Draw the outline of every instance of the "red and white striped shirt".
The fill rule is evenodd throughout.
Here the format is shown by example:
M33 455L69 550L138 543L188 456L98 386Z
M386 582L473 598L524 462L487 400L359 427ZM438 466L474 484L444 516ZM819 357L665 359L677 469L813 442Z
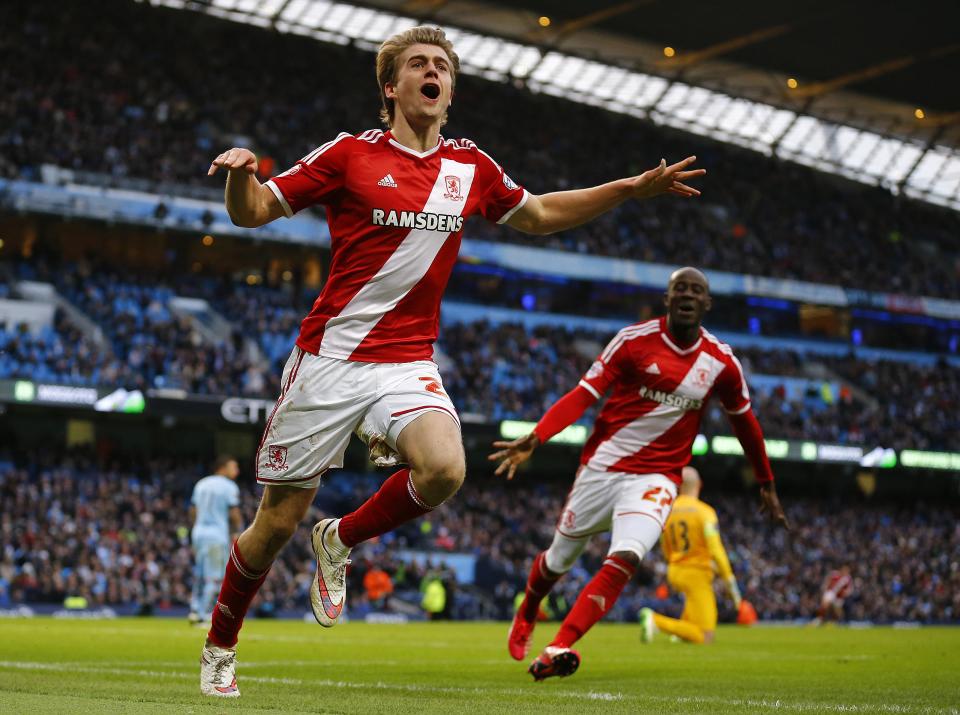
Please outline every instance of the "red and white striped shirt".
M441 298L458 255L464 220L476 213L502 224L527 201L528 193L507 176L501 167L469 140L439 140L435 148L419 153L400 144L387 132L370 130L354 136L344 133L304 157L290 169L265 183L278 198L287 217L316 203L325 206L331 235L332 258L328 280L302 325L296 344L307 352L340 359L370 362L406 362L431 358L438 331Z
M851 592L853 583L850 575L838 570L834 570L828 576L824 591L828 593L832 593L836 598L847 598Z
M685 348L676 345L666 329L666 317L624 327L610 342L578 384L598 399L612 386L614 391L597 417L593 431L582 452L581 463L594 470L643 474L660 473L680 483L680 471L690 460L692 444L698 433L703 412L709 399L716 393L727 412L736 415L746 413L751 407L747 384L740 364L730 348L701 327L697 342Z

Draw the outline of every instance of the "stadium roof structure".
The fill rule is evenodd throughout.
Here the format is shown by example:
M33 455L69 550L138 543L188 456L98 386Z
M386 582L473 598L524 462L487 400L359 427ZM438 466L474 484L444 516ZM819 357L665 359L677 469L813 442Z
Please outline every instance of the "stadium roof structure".
M465 73L523 84L532 91L556 95L744 147L960 211L960 94L956 90L960 66L960 4L952 0L914 0L910 3L854 0L799 0L784 4L755 0L690 0L682 5L655 0L604 1L522 0L507 5L471 0L367 0L364 4L315 0L145 0L152 4L182 8L339 44L351 43L372 50L388 35L422 22L442 25L456 45Z
M712 59L767 70L777 75L799 79L796 95L805 99L824 96L844 88L906 105L911 116L918 106L930 115L960 111L956 78L960 73L960 5L954 0L874 0L790 0L782 3L765 0L688 0L681 5L663 0L593 0L588 6L580 0L513 0L510 4L538 15L549 14L548 28L559 39L590 29L645 41L661 52L667 45L675 49L672 58L660 54L656 65L665 71L696 76ZM774 89L782 92L782 81Z

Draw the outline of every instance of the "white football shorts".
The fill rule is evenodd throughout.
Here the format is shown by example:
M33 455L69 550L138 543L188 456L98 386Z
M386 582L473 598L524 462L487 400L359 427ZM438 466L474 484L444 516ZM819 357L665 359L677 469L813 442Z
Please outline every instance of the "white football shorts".
M822 599L822 604L827 607L832 606L843 607L845 599L840 597L837 591L832 590L828 590L824 592Z
M546 555L547 568L556 573L564 573L572 567L592 536L612 530L609 553L632 551L642 558L658 541L677 495L677 485L664 474L641 475L629 473L600 471L581 466L557 523L553 542Z
M451 400L444 390L437 365L428 360L405 363L376 363L349 361L315 355L296 347L283 369L281 395L268 419L256 456L256 476L258 483L269 485L287 485L308 488L316 487L323 473L329 469L342 467L344 453L354 430L361 431L372 449L376 444L379 454L397 451L396 439L407 425L425 412L434 411L446 413L459 425L459 419Z

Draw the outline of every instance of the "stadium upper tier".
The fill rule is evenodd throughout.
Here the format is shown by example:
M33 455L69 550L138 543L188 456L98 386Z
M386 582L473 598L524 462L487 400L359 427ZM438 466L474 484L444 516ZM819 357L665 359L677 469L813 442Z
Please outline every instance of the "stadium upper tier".
M377 101L371 53L318 43L313 40L117 0L97 4L98 22L88 22L86 5L56 0L42 5L3 5L0 20L8 29L0 65L0 176L38 180L42 164L103 173L117 180L144 179L168 192L178 185L219 188L221 181L205 177L210 159L226 146L245 145L258 151L266 173L276 173L342 130L359 131L376 125ZM695 152L709 172L701 200L631 203L584 227L540 240L478 222L468 224L467 235L499 241L519 241L573 251L672 264L690 264L759 276L798 279L892 293L960 298L957 243L960 215L891 196L888 192L831 180L829 176L730 146L658 128L626 116L466 76L460 78L447 136L469 136L504 165L512 177L536 193L591 184L649 169L663 156L675 159ZM76 27L87 28L78 41Z
M83 596L91 605L152 610L187 606L191 584L188 506L193 482L204 474L202 463L152 459L96 461L87 451L46 451L42 454L0 457L0 609L19 603L62 603L66 596ZM726 546L740 585L763 619L811 618L817 611L822 581L832 568L850 565L856 584L845 615L857 620L951 622L960 618L960 535L955 508L927 505L920 508L859 503L854 505L791 497L785 503L795 527L789 538L773 533L750 495L721 495L712 490L709 500L717 508ZM446 562L465 558L472 563L474 577L459 585L450 615L455 618L510 618L515 593L521 592L533 557L550 543L554 515L560 509L572 472L566 478L545 484L493 482L488 475L473 474L459 494L438 510L354 551L348 590L350 616L360 617L371 608L364 593L363 574L376 564L393 576L396 597L420 604L419 586L426 570L404 553L424 553L452 587L454 578ZM308 587L315 567L302 529L274 564L256 603L260 613L309 611ZM305 521L356 508L380 478L333 469ZM596 538L554 594L568 606L603 558L609 541L604 536ZM632 621L638 608L654 603L654 579L645 585L631 583L608 618ZM241 507L246 524L256 511L257 495L251 485L241 481ZM679 610L678 599L656 605ZM657 551L648 558L654 564L660 561Z

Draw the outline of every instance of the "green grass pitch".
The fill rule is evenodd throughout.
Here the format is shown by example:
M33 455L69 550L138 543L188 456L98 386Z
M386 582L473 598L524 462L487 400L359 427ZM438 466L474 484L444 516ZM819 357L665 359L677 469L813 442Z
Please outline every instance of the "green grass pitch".
M600 624L581 642L582 666L575 676L534 684L525 671L526 663L512 662L505 649L506 624L474 623L378 624L344 623L329 631L305 622L249 621L238 651L238 679L243 697L229 701L205 699L198 692L198 658L204 632L170 619L130 619L75 621L36 618L0 621L0 713L471 713L713 713L780 712L795 713L957 713L960 706L960 628L895 629L720 627L715 645L699 647L670 643L662 636L649 647L639 644L637 626ZM557 626L540 623L534 645L542 648Z

